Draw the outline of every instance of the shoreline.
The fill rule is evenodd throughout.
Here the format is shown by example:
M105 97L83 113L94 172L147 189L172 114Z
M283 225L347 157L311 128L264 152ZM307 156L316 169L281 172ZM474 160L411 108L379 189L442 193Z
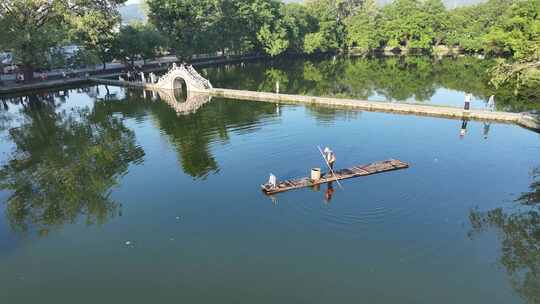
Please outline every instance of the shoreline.
M94 83L91 79L96 77L105 78L117 77L122 74L126 66L119 68L112 68L108 70L97 70L92 73L91 72L89 77L80 77L53 79L44 81L37 80L31 83L0 86L0 96L20 93L25 92L30 92L46 90L61 87L66 87L85 84L90 84ZM234 56L216 57L193 59L188 62L195 67L205 67L214 65L234 63L245 61L250 61L268 58L267 56L254 54L256 55ZM169 65L174 62L179 63L179 59L163 62L160 66L158 63L148 64L141 69L146 73L153 72L165 71L169 69Z
M466 120L490 121L515 124L535 132L540 133L540 121L533 116L527 113L517 113L497 111L481 110L465 110L461 108L447 106L410 103L375 101L342 98L324 97L289 94L282 94L267 92L262 92L217 88L213 88L205 91L191 91L195 94L207 95L217 97L239 100L267 102L279 104L298 104L329 107L354 109L367 111L409 115ZM91 78L95 83L106 84L115 86L139 88L145 90L166 91L153 84L137 82L133 82L96 78Z
M353 50L345 53L324 53L308 55L304 54L286 54L273 58L266 55L257 54L241 55L220 56L201 58L193 58L187 62L195 67L205 67L214 65L234 63L264 59L277 60L284 58L323 58L335 56L342 57L362 57L371 56L378 57L427 56L423 54L412 52L398 53L388 52L383 49L377 51L368 53L358 53ZM0 96L18 93L38 91L68 86L72 86L82 84L91 84L90 78L106 78L117 77L122 74L127 66L118 66L105 69L81 69L78 73L89 73L89 77L59 78L53 75L54 79L44 81L36 80L32 83L14 84L5 85L0 86ZM179 63L182 61L178 58L171 60L163 56L164 60L151 61L144 65L142 71L146 73L166 71L173 62ZM442 55L444 57L467 56L474 56L452 53Z

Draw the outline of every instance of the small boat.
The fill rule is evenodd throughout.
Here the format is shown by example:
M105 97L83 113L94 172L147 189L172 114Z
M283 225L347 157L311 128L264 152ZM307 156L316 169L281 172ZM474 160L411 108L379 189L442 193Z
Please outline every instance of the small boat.
M370 175L408 168L408 164L399 160L389 159L390 160L381 161L368 164L355 166L348 168L334 171L334 174L330 173L322 173L320 178L316 180L311 179L310 177L306 177L281 181L276 183L274 187L271 183L261 184L261 188L264 193L268 195L306 187L314 186L320 184L357 177Z

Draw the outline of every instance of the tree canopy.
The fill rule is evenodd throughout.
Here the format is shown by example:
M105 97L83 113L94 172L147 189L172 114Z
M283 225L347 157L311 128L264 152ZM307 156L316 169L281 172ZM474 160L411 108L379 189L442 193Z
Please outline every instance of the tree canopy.
M0 4L0 40L4 41L6 47L13 50L17 59L24 67L27 79L33 78L33 68L42 66L47 62L50 49L58 45L63 41L70 38L70 34L76 33L91 45L97 40L98 32L105 27L109 30L118 15L117 7L126 0L103 0L97 1L79 0L4 0Z
M97 58L104 64L114 58L132 63L135 58L150 59L166 50L183 58L201 54L231 54L264 53L268 55L337 53L350 51L366 54L390 49L394 51L431 53L445 48L450 51L506 58L492 72L494 86L512 86L516 94L538 97L540 47L540 0L490 0L477 4L448 10L441 0L396 0L382 6L376 5L375 0L307 0L302 3L284 3L278 0L151 0L145 2L149 24L132 24L118 28L119 20L117 7L126 0L6 0L0 4L1 46L14 51L17 58L31 77L33 68L44 66L55 48L68 42L79 43L87 53L79 56L85 58Z

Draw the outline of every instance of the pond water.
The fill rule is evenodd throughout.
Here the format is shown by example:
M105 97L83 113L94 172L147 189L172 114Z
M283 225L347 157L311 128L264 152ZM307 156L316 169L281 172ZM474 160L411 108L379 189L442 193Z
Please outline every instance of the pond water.
M219 99L200 99L177 103L163 96L115 87L96 86L9 99L0 112L0 303L159 303L180 301L198 303L352 303L538 303L540 295L540 209L540 136L515 125L469 121L462 136L463 121L324 108ZM365 98L385 97L402 98L383 88L403 88L399 75L390 79L386 87L373 83L371 90L352 85L340 92L343 80L325 86L331 72L323 70L321 80L307 80L305 68L302 76L295 65L278 62L205 69L215 86L271 90L274 70L284 72L283 91L316 95L344 95ZM410 163L410 169L344 181L329 197L326 184L318 190L308 188L267 197L259 189L271 171L280 178L307 176L311 167L324 166L316 145L329 145L336 151L338 168L392 158ZM464 93L459 87L436 85L420 99L436 102L437 96ZM297 65L325 66L331 61L303 62ZM402 91L402 97L416 98L421 90L412 94Z

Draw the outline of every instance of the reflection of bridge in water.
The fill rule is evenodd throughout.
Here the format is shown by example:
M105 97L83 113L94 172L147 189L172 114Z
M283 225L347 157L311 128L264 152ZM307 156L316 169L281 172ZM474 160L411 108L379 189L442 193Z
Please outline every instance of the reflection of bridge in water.
M159 95L160 99L166 103L172 108L173 108L178 115L185 115L195 113L199 109L205 104L211 101L211 96L203 93L189 92L189 90L185 101L179 101L174 93L176 91L166 90L156 90L157 94Z

